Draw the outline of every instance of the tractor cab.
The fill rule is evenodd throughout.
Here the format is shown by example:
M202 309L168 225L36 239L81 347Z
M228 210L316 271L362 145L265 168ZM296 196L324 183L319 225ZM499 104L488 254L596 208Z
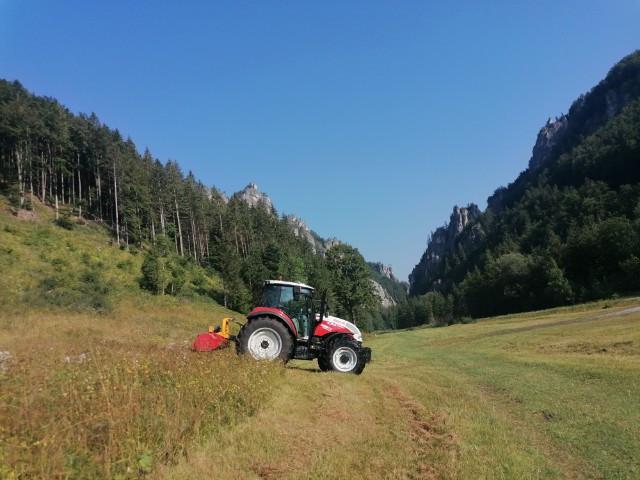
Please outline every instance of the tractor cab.
M267 280L265 283L260 304L261 307L276 309L282 311L294 324L298 339L308 339L310 335L315 322L315 314L313 300L314 288L307 285L291 282Z

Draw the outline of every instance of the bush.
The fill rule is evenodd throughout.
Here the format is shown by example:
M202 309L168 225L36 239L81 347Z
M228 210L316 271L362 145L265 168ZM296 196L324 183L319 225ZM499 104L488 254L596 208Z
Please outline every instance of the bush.
M63 215L54 221L55 224L60 227L70 231L74 229L76 225L75 221L69 216L67 215Z
M111 302L108 295L113 286L105 279L100 269L87 269L77 275L67 270L61 270L42 279L37 289L29 300L33 303L43 303L76 310L87 310L99 312L105 312L111 310Z

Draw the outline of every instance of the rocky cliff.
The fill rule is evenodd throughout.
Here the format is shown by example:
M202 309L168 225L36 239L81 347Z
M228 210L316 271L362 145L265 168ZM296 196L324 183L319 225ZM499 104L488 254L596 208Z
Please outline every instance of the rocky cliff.
M428 290L435 289L442 281L442 277L445 273L444 259L453 250L457 240L466 227L476 221L482 213L476 204L470 204L466 207L455 206L447 224L435 230L431 235L427 243L427 247L420 261L414 268L409 277L410 294L421 294Z
M284 221L288 224L295 235L304 239L310 244L314 252L323 255L330 248L341 243L337 238L333 237L325 239L321 237L307 226L305 222L297 216L289 214L283 216ZM256 207L260 206L265 208L274 215L278 215L272 201L268 195L260 190L257 184L252 182L239 192L234 193L233 197L242 200L252 207ZM219 192L218 194L224 195Z
M640 97L640 64L637 60L638 52L630 55L614 66L603 80L586 94L580 96L570 107L568 113L560 116L553 120L549 119L539 132L536 139L528 166L530 170L534 170L550 163L560 155L570 150L580 141L600 128L617 115L627 106Z
M568 116L562 115L553 121L549 119L546 124L539 132L533 148L532 155L529 162L529 168L532 169L538 168L546 164L552 156L553 149L566 130L568 123Z
M392 280L397 281L397 279L394 275L391 265L385 265L381 262L371 262L369 264L372 269L384 277Z
M371 283L374 289L374 293L380 300L381 305L385 308L393 306L397 304L396 300L392 297L390 293L379 283L375 279L370 279Z
M386 265L381 262L368 262L369 267L372 279L371 279L375 294L379 297L383 307L388 307L396 305L405 300L408 286L406 282L401 282L396 278L390 265Z
M341 242L334 237L324 239L310 229L304 221L294 215L285 215L284 219L291 228L293 232L296 236L304 238L311 245L313 252L323 255L330 248L335 245L339 245Z
M273 212L274 208L271 200L268 195L260 191L256 183L251 182L242 190L233 195L245 202L252 207L256 207L261 206L265 208L269 211Z

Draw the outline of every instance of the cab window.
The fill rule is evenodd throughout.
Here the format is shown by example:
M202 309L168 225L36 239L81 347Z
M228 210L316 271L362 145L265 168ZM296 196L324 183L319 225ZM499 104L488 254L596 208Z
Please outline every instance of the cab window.
M280 306L285 307L292 303L294 299L294 292L293 287L289 286L281 286L280 289L281 293L280 294Z
M277 308L281 308L288 305L294 299L293 287L289 286L275 285L268 285L264 288L263 295L261 304L266 307Z

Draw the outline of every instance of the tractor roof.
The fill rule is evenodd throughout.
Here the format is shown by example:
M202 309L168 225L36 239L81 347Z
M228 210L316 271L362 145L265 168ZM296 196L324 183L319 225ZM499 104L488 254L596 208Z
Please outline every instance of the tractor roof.
M277 280L265 280L265 285L271 284L276 285L299 286L297 287L305 288L313 290L315 290L314 288L308 285L302 283L285 281Z

